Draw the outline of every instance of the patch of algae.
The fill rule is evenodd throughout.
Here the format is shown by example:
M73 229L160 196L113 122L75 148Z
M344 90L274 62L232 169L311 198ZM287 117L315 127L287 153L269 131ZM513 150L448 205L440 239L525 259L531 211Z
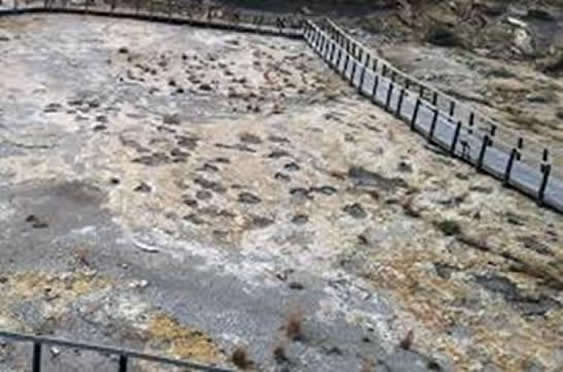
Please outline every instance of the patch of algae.
M30 332L36 332L36 329L29 329L13 311L12 306L30 300L37 301L40 306L43 318L47 321L57 321L67 310L68 305L79 297L93 292L108 289L111 284L110 280L93 274L80 272L74 273L55 274L37 271L31 271L2 275L2 284L0 284L0 290L2 294L2 300L0 304L0 327L6 330Z
M175 319L165 314L161 313L153 317L149 323L148 331L154 341L165 343L170 345L168 352L182 359L194 359L204 363L213 363L222 360L222 355L217 345L213 342L211 338L199 330L182 325Z
M560 347L563 333L563 310L552 310L543 317L535 319L525 319L510 309L509 304L490 302L481 297L476 309L465 309L457 305L467 299L472 298L470 286L462 281L447 280L433 276L418 265L423 262L439 262L438 255L425 251L402 251L390 257L378 258L380 267L364 276L378 287L391 290L394 298L401 306L406 323L414 322L423 325L418 334L416 347L449 355L459 370L472 371L480 368L475 361L476 354L486 354L490 362L502 370L517 371L525 371L528 362L535 359L542 361L547 365L553 351ZM466 327L471 331L474 346L468 346L465 342L452 337L449 331L457 326ZM505 324L502 330L495 325L496 320Z
M3 285L4 298L18 297L20 299L27 299L46 294L53 298L72 299L90 292L108 287L111 282L107 279L85 273L74 273L67 276L61 275L58 276L42 272L25 272L21 273L17 273L10 277L7 283Z

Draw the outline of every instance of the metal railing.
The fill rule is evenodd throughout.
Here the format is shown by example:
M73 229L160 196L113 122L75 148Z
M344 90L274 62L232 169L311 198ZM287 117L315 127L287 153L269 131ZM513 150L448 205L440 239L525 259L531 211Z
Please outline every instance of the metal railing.
M20 4L19 0L13 0L12 7L0 7L0 14L16 14L28 12L67 12L120 17L127 17L226 29L279 35L304 39L318 51L319 44L322 52L332 49L330 56L320 53L329 64L334 65L334 51L338 50L338 64L341 56L345 56L344 76L348 73L348 63L352 65L351 84L355 85L356 69L362 69L362 81L358 82L360 93L365 94L363 87L365 74L375 76L390 87L384 107L388 109L400 90L400 104L405 99L416 99L417 108L433 112L430 126L425 133L432 140L437 126L443 127L442 122L446 122L455 127L455 143L444 144L455 155L458 140L463 149L480 147L478 158L464 150L463 159L503 180L503 184L513 186L537 199L539 205L545 202L559 211L563 209L562 171L558 168L563 162L563 151L558 150L552 151L536 143L502 127L487 117L439 91L400 71L384 59L374 57L367 49L328 18L314 23L312 17L306 21L300 16L277 16L260 13L245 12L221 7L202 7L190 1L168 0L108 0L100 5L95 5L89 0L78 3L67 0L33 0ZM492 161L487 161L487 154L495 154L497 164L501 159L507 164L491 166ZM407 119L416 124L417 117ZM397 116L401 117L399 104ZM553 173L559 177L550 177ZM418 125L411 125L414 130Z
M446 152L475 166L478 170L488 173L501 180L504 185L513 187L536 199L539 204L551 207L563 213L563 182L552 175L552 165L549 161L548 151L543 150L539 157L525 156L520 143L510 146L497 137L497 129L493 128L489 131L484 131L477 128L473 119L465 123L456 113L454 104L447 110L437 104L436 99L428 99L425 85L417 86L417 80L399 72L387 62L375 57L329 20L317 23L307 20L303 34L306 41L336 72L340 74L363 95L409 124L412 130L418 131L432 143L442 148ZM432 97L436 97L436 90L430 90ZM399 73L404 79L398 79Z
M509 129L475 109L401 71L381 57L376 57L377 64L374 69L380 68L382 76L387 76L393 81L399 83L408 90L418 93L421 98L427 102L461 121L469 130L482 137L488 135L491 140L496 143L496 147L501 148L507 152L511 152L514 147L517 151L519 160L532 165L540 163L547 163L556 164L551 170L563 180L563 148L550 149L545 145L525 137L520 133ZM368 48L357 41L330 19L325 19L317 25L322 27L332 39L344 42L346 50L355 58L361 61L371 54Z
M375 56L329 19L316 24L311 18L305 21L298 16L293 19L260 13L244 12L223 12L219 9L197 9L186 6L186 2L174 0L138 0L124 1L110 0L102 6L94 6L87 0L79 4L63 0L20 3L15 0L12 7L0 7L0 14L19 14L27 12L64 12L135 18L261 33L302 38L338 73L348 80L360 93L408 123L411 129L424 135L428 141L442 148L445 152L469 162L478 169L501 179L504 185L511 186L537 199L539 204L545 204L563 213L563 182L552 176L549 151L528 141L525 147L523 138L519 136L516 144L509 145L499 133L509 133L491 120L459 103L454 99L400 71L384 60ZM137 359L200 371L219 372L230 372L227 369L157 356L129 350L52 338L0 331L0 338L33 344L32 372L41 372L42 345L53 345L119 356L117 370L121 372L127 372L129 359Z
M32 365L31 372L41 372L42 362L41 364L43 345L51 345L87 351L92 351L109 355L115 355L119 357L116 368L117 372L127 372L128 368L129 360L135 359L188 369L194 371L217 372L234 372L230 369L211 366L153 355L130 350L71 341L47 337L29 335L10 332L0 331L0 338L2 338L18 342L33 343L32 360L31 358Z
M282 36L302 39L302 19L299 15L289 16L283 16L262 12L240 11L225 7L199 5L195 2L174 0L106 0L102 3L95 4L90 0L80 2L69 0L36 0L26 1L14 0L11 4L0 5L0 15L7 15L31 13L68 13L107 16L137 19L205 27Z

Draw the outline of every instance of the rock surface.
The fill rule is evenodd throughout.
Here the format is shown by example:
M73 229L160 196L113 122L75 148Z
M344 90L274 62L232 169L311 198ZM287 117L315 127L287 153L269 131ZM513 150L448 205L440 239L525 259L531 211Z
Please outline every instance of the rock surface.
M1 286L0 323L7 329L117 345L232 367L229 356L242 343L259 370L324 371L360 371L365 365L389 371L526 370L555 370L561 365L563 252L562 245L563 218L462 164L426 149L423 141L403 124L359 97L300 42L133 21L63 15L3 18L2 26L17 29L21 42L0 42L0 110L0 245ZM116 362L102 355L77 355L63 348L46 370L69 371L94 365L100 370L112 370ZM30 356L23 348L10 343L2 349L1 368L22 371ZM99 115L107 116L107 130L96 132L90 130ZM168 84L171 77L186 90L181 96ZM52 102L61 102L61 109L43 111ZM179 113L181 120L163 121L170 113ZM228 67L236 79L229 78L219 63ZM213 91L201 91L200 84L211 84ZM263 109L246 110L249 102ZM127 71L142 79L128 80ZM126 44L129 53L118 52Z

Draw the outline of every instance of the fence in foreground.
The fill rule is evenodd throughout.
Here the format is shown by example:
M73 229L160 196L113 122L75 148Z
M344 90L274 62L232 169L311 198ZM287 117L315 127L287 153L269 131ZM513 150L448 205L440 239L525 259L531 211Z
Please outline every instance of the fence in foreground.
M304 37L307 43L339 74L357 88L359 93L370 98L372 102L381 106L409 124L411 129L420 133L430 142L438 146L451 155L460 158L473 165L479 170L487 173L501 180L504 185L513 187L536 199L539 204L548 206L563 213L563 182L552 175L552 165L549 161L548 150L542 150L539 156L531 149L525 153L522 140L511 146L496 136L498 132L497 127L492 125L487 131L475 127L475 115L470 115L466 122L460 112L455 111L456 105L452 100L447 111L437 103L437 91L431 90L407 75L400 72L387 63L373 56L330 20L318 23L308 20L304 27ZM428 91L432 94L428 100Z
M31 358L31 372L41 372L43 346L49 345L69 348L74 350L89 351L97 352L106 355L114 355L118 356L115 370L119 372L127 372L129 361L134 359L157 363L163 365L185 368L189 371L220 372L233 372L233 370L210 366L152 355L129 350L70 341L46 337L27 335L16 333L0 331L0 338L12 341L28 343L32 343L33 346Z

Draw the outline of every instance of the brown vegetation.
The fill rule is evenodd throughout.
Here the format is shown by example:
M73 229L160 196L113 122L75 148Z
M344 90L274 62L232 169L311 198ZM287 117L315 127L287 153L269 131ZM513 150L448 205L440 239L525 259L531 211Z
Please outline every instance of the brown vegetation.
M253 363L249 358L248 354L245 348L241 346L238 346L233 352L231 356L231 361L238 367L244 370L248 369L248 368L252 367Z

